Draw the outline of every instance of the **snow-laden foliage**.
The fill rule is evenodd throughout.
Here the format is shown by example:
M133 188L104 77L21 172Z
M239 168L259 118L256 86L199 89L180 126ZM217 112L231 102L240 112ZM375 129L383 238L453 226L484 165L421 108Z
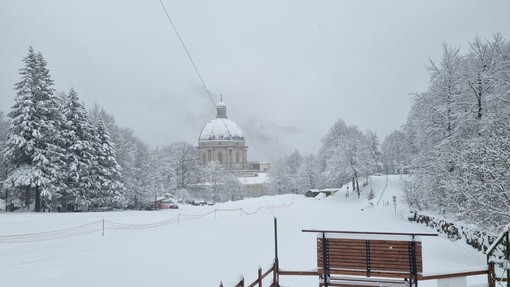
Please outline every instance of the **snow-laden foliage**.
M411 166L411 155L413 154L412 147L408 143L406 136L403 132L399 130L395 130L385 138L381 146L383 169L387 174L398 174L402 175L408 172Z
M15 85L16 95L15 102L9 114L11 120L5 147L5 158L9 171L6 181L6 186L11 189L13 195L23 200L25 208L30 207L30 195L33 188L35 192L35 210L40 211L44 204L48 202L54 194L63 188L62 181L65 153L61 139L61 128L64 123L64 118L61 105L53 94L53 82L46 67L46 62L40 52L36 53L30 46L28 54L22 61L26 64L20 71L21 80ZM41 199L41 192L45 192L45 197Z
M99 207L106 206L114 206L119 207L123 206L124 198L124 187L121 180L122 168L117 162L115 145L112 140L109 132L102 117L99 117L96 128L97 137L97 141L95 142L97 163L95 166L95 171L97 192L92 199L92 204Z
M4 182L6 178L7 171L7 167L3 151L4 151L8 133L9 126L9 122L7 117L6 119L4 112L0 111L0 182Z
M443 218L419 213L420 212L413 212L408 215L408 220L422 224L423 224L453 241L462 240L467 244L480 251L486 252L498 237L501 231L488 231L469 224L467 224L460 222L453 222ZM494 252L493 258L500 259L504 258L504 246L500 245Z
M312 154L302 157L297 150L293 153L276 161L269 172L269 194L304 193L310 189L334 187L340 187L347 183L353 183L353 189L359 192L360 178L362 186L367 184L367 177L382 169L381 155L378 139L375 132L367 131L364 135L355 125L347 126L344 121L339 119L331 128L323 140L323 145L317 156Z
M79 101L78 95L74 89L71 89L66 100L66 105L64 109L64 113L66 120L63 137L65 139L67 152L66 163L67 175L65 180L66 188L61 195L61 203L66 210L73 210L80 206L87 206L92 205L92 199L98 197L99 183L97 179L98 160L97 155L97 144L99 140L85 109Z
M321 181L319 172L318 163L316 156L312 154L303 157L296 149L292 154L282 158L273 163L268 175L269 175L270 181L268 185L269 194L282 194L293 193L304 194L309 189L318 188Z
M54 96L53 82L46 67L46 62L40 53L35 53L32 47L23 61L25 65L20 71L21 80L15 85L16 99L9 116L10 120L6 139L4 126L6 121L0 116L0 139L5 147L5 162L2 158L2 167L7 167L6 192L9 209L23 207L28 209L33 207L35 211L48 210L70 211L88 209L92 207L116 206L123 201L120 168L116 161L115 147L103 122L99 120L96 127L90 120L87 112L79 101L78 94L72 88L68 94L61 92L58 97Z
M360 191L359 184L359 179L364 177L365 179L381 168L380 152L378 140L376 134L372 132L362 133L355 125L347 126L344 121L339 119L330 129L328 133L323 140L323 145L319 153L320 168L321 174L327 186L332 187L339 187L348 182L352 182L353 190L356 190L359 198Z
M200 177L200 173L199 154L197 149L192 145L186 142L178 142L169 146L167 150L167 160L175 182L178 189L186 189L190 184L197 183Z
M286 157L280 159L274 163L269 173L270 181L269 188L270 194L304 193L306 190L306 186L302 186L300 183L300 178L298 174L300 170L303 161L302 157L296 149L294 152Z
M214 202L226 202L226 201L243 199L245 194L245 189L235 176L235 175L228 171L223 169L217 161L211 161L202 167L203 176L200 181L199 188L193 190L192 192L196 197Z
M443 45L443 55L439 63L430 62L430 84L426 91L414 95L412 107L403 129L389 136L383 146L390 171L404 169L413 175L403 189L408 203L412 208L434 210L442 214L450 214L485 229L496 229L510 223L510 132L510 44L497 34L491 41L483 41L477 38L470 45L470 50L462 56L459 49Z

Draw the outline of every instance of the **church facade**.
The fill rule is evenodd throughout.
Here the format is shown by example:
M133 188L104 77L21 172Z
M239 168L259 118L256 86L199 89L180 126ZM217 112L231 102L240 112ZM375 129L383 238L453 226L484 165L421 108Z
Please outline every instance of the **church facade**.
M237 123L227 118L226 107L225 102L221 101L217 105L217 114L216 118L208 122L201 131L198 142L198 147L201 161L204 165L212 161L218 162L224 169L234 171L239 170L250 170L247 159L247 148L243 131Z

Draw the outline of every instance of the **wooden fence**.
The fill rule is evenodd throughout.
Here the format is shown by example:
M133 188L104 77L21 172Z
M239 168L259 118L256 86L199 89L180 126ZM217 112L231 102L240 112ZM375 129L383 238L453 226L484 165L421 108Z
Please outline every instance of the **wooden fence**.
M270 285L265 285L268 287L278 287L274 283L279 281L279 276L317 276L318 279L320 274L318 271L301 271L279 270L276 269L276 264L273 264L270 269L263 273L261 268L258 269L258 276L256 280L249 285L245 285L245 281L243 277L240 281L235 284L234 287L264 287L263 283L263 279L271 275L273 279ZM418 278L419 281L423 281L440 279L464 277L480 275L488 275L489 286L494 287L496 286L495 282L499 281L506 282L506 278L497 278L494 273L494 264L490 263L487 269L473 270L468 272L448 273L442 274L428 275L422 276ZM225 287L221 281L219 287Z
M504 284L510 287L509 276L510 278L510 270L506 270L506 279L504 276L498 277L495 273L495 263L490 258L490 254L494 249L496 247L491 247L487 256L487 267L476 270L472 270L464 272L448 273L429 275L422 275L417 277L418 281L436 280L481 275L486 275L488 280L488 287L496 287L496 282L502 285ZM279 287L279 276L317 276L319 279L320 271L292 271L279 269L277 257L271 267L264 273L260 267L258 270L258 278L246 287L263 287L263 279L271 275L273 280L267 287ZM506 231L497 242L492 245L496 246L502 242L506 243L505 256L506 264L510 264L509 258L510 256L510 238L509 231ZM243 277L234 287L245 287L245 281ZM223 283L221 281L219 287L223 287Z
M276 264L274 262L270 269L265 272L262 271L262 268L259 267L258 271L258 275L256 280L247 286L248 287L263 287L263 281L267 276L272 275L273 279L271 283L268 287L275 287L275 282L279 282L277 280L278 272ZM245 281L243 277L234 287L245 287ZM223 287L223 283L221 281L219 287Z

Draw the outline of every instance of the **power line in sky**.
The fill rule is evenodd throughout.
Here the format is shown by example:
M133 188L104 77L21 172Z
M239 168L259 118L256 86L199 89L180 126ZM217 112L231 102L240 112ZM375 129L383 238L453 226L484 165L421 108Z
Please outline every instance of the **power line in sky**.
M216 108L216 104L205 83L197 67L181 37L168 12L167 12L166 8L162 2L162 0L159 0L160 3L165 13L177 36L187 55L198 76L208 95L211 100L212 103L214 108ZM222 121L226 129L228 134L232 137L232 135L228 127L223 118L221 118Z
M160 3L169 21L173 28L188 57L190 61L194 68L194 69L198 76L208 95L211 100L214 107L216 107L216 104L205 83L189 52L180 35L170 16L161 0L159 0Z

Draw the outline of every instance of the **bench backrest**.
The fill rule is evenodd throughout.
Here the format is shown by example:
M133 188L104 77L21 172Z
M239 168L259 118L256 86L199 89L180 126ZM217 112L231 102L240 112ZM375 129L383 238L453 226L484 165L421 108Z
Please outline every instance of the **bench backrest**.
M317 256L319 272L328 274L366 276L398 278L404 278L417 277L421 276L423 271L422 262L422 250L421 241L413 240L410 237L408 240L378 239L342 238L326 237L325 243L322 238L317 237Z

